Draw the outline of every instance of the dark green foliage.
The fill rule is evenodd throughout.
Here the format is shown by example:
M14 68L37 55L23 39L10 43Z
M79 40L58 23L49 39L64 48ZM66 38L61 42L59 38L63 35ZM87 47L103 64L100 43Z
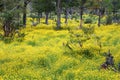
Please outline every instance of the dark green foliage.
M117 23L120 24L120 14L118 14L116 16ZM120 11L118 12L119 13L120 13Z
M106 25L112 24L112 16L110 15L109 14L106 18Z
M47 58L43 57L39 58L36 58L38 59L31 61L31 64L35 66L37 68L50 68L50 62Z
M112 43L114 46L118 45L120 43L120 39L119 38L115 38Z
M2 59L4 60L0 60L0 65L5 64L3 63L7 63L11 61L11 59Z
M89 49L91 48L82 48L80 49L76 51L76 50L71 51L67 51L63 54L77 58L79 58L79 56L81 56L88 59L91 59L96 55L94 54L95 52L94 53L95 49L93 48Z
M74 62L68 62L64 64L63 64L60 66L58 68L55 72L56 75L62 75L63 71L68 70L71 68L72 68L76 65L78 65Z
M1 68L0 71L0 76L3 76L5 73Z
M33 46L33 47L37 45L36 42L32 41L30 41L26 44Z
M69 72L66 76L66 80L74 80L75 76L75 74L70 72L70 74Z
M38 60L38 65L44 68L44 67L48 67L49 65L49 63L46 59L42 58Z
M60 75L60 73L61 75L63 71L68 69L68 66L66 65L61 65L57 71L55 72Z
M88 14L90 15L83 16L84 19L84 23L87 24L93 24L97 23L98 17L95 15L94 15Z
M2 34L0 34L0 40L4 40L2 39L4 38Z
M72 51L68 52L70 51L64 53L68 55L69 54L73 56L75 56L79 55L87 58L90 59L94 56L94 51L98 51L96 49L91 47L92 48L87 47L89 48L83 48L84 44L85 43L89 40L92 39L92 34L94 34L94 27L91 26L87 27L82 27L82 32L84 33L79 33L69 30L70 36L70 40L65 44L63 44L63 45Z
M84 33L85 34L89 35L87 34L93 34L94 32L94 26L89 25L89 27L82 27L82 30Z
M24 33L19 33L21 32L17 33L17 38L15 39L19 42L25 41L24 40L24 38L26 34Z
M83 33L75 33L71 31L68 32L70 33L70 41L68 41L68 43L66 44L66 46L70 44L79 44L79 47L82 47L84 42L85 43L88 40L90 39L90 35L94 33L94 27L90 26L89 27L82 27L82 31L83 31ZM84 33L84 34L83 34Z
M72 15L71 15L73 20L74 19L77 21L75 22L79 22L78 18L79 20L79 14L75 13Z
M55 10L55 5L53 1L51 0L32 0L33 12L41 13L44 12L50 12L54 10Z
M13 38L9 37L4 37L3 40L4 43L8 44L12 42L13 40Z
M84 22L85 24L89 24L92 23L92 19L90 18L86 18Z
M89 59L93 58L94 57L93 52L90 51L90 49L82 49L84 50L80 50L82 51L80 52L82 56L83 54L83 57L85 57Z
M9 37L4 37L1 33L0 38L0 40L7 44L12 43L10 42L16 41L20 42L24 41L24 38L26 34L24 33L22 33L17 31L13 33L13 36Z
M118 70L120 73L120 63L118 63Z

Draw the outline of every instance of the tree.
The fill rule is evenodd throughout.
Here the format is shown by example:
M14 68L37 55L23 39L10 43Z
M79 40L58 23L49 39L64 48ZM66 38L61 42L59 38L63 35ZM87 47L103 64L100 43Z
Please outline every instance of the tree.
M56 3L56 7L57 11L56 9L57 13L57 29L60 29L61 27L61 0L57 0Z
M43 12L44 12L46 16L45 23L46 24L48 24L49 13L55 10L55 5L53 1L54 0L34 0L32 1L33 11L34 11L38 13L38 15Z
M28 3L32 0L24 0L23 3L23 22L24 28L26 26L26 22L27 12L27 7Z
M0 13L3 9L4 5L2 1L3 0L0 0Z
M69 22L68 21L68 14L71 6L72 7L71 5L72 1L73 0L62 0L62 7L64 8L65 16L65 23Z
M101 21L101 15L103 15L104 11L105 7L104 9L104 5L105 1L104 3L105 0L104 1L102 0L89 0L90 9L91 8L94 10L96 10L96 14L98 15L98 27L100 27Z
M32 11L31 12L35 14L36 12L37 14L39 24L40 22L41 16L40 15L44 12L43 5L45 4L42 4L42 0L32 0L31 2L32 6L31 4L32 8ZM33 17L35 16L30 15Z
M116 21L120 19L117 19L117 14L116 14L120 8L120 3L119 5L120 1L120 0L112 0L112 7L113 11L112 9L113 14L113 18L114 22L118 22Z
M83 12L88 0L72 0L72 3L74 3L70 6L74 6L79 8L80 20L80 28L82 28L83 18Z
M19 21L18 16L20 5L18 3L20 2L17 0L8 0L6 1L2 1L3 7L3 9L0 15L2 22L3 26L4 36L5 37L13 36L13 33L16 27L18 27Z
M54 0L43 0L43 3L41 4L45 4L43 6L46 17L45 23L48 24L48 21L49 13L55 10L55 5L53 1Z

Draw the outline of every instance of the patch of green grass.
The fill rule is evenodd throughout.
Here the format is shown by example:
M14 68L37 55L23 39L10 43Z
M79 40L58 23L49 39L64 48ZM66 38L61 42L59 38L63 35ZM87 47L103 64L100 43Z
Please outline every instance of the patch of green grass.
M0 60L0 65L4 64L5 63L11 62L11 59L6 59L8 58Z
M35 46L37 46L37 43L34 41L29 41L27 44L34 47Z

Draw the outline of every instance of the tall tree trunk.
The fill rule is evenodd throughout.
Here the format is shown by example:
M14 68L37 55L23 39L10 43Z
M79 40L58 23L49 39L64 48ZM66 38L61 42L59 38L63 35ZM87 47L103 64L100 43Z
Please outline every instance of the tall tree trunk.
M66 8L65 13L65 22L67 25L68 21L68 10L70 9Z
M41 21L41 13L38 13L38 23L42 22Z
M50 20L52 17L52 13L50 11L49 16L50 14Z
M114 6L113 11L113 22L116 22L116 10Z
M47 24L48 26L48 24L49 12L44 13L46 14L45 24Z
M80 30L82 28L83 18L83 7L81 7L80 10Z
M40 18L43 18L43 15L41 11L40 16Z
M98 19L98 27L100 27L101 19L101 9L99 9L99 13L98 16L99 14Z
M21 26L20 21L20 13L17 13L17 16L16 16L18 20L18 25L16 26Z
M60 29L61 27L61 11L60 7L61 3L61 0L57 0L57 29Z
M3 25L4 37L9 37L12 32L13 29L12 29L10 25L10 21L5 21L4 25Z
M69 14L70 12L70 19L74 18L72 17L73 15L73 10L71 6L70 10Z
M7 8L6 7L6 2L4 0L3 5L5 12Z
M26 15L27 9L27 2L28 1L24 0L24 4L23 13L23 24L25 28L26 26L26 19L27 13Z

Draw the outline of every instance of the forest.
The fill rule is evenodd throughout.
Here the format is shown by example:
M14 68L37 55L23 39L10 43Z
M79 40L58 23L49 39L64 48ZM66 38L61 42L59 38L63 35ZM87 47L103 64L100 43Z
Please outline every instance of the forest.
M119 80L120 78L120 30L120 0L0 0L0 80Z

